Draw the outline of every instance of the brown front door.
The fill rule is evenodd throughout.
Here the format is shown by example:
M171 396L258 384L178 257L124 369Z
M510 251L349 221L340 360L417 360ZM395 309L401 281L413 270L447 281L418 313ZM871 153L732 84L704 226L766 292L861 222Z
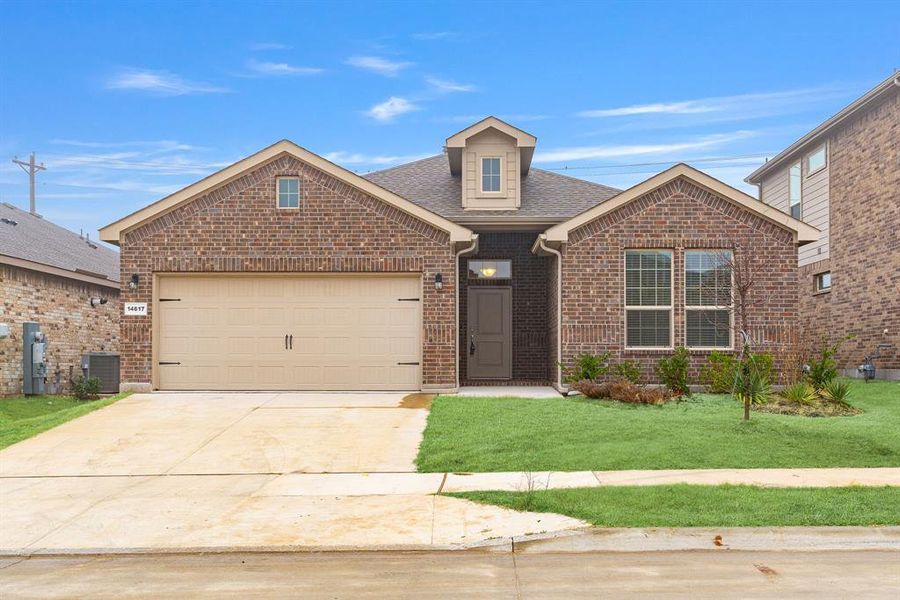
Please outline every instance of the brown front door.
M488 286L480 287L474 286L468 288L468 345L467 376L471 379L512 379L512 338L511 287Z

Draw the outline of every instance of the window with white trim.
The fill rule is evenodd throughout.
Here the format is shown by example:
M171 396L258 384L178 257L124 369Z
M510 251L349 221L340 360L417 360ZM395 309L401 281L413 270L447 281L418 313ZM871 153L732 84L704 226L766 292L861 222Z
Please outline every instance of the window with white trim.
M625 250L625 290L626 348L670 348L672 344L672 252L667 250Z
M300 180L296 177L281 177L277 179L277 208L283 209L299 208L300 202Z
M826 166L827 158L826 147L824 144L807 156L807 176L809 176L820 170Z
M732 281L732 255L730 251L718 250L693 250L685 252L685 347L699 349L713 348L724 349L732 348L733 318Z
M790 167L789 178L789 213L793 218L800 219L802 214L801 203L802 205L802 184L801 165L799 162Z
M482 161L482 192L501 192L501 176L500 172L501 166L501 161L499 157L485 157L481 159Z
M826 272L820 273L815 275L815 292L821 292L830 291L831 287L831 277L830 270Z

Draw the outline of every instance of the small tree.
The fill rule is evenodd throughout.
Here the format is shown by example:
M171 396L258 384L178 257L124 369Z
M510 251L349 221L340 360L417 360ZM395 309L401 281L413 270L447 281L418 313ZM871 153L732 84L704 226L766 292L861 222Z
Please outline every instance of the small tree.
M759 368L761 362L754 360L753 350L752 319L758 299L757 283L764 263L756 258L758 254L753 245L745 246L734 244L730 249L718 252L716 256L716 269L730 274L730 283L724 291L719 285L712 292L717 295L724 294L730 301L735 317L734 329L741 343L735 359L734 381L732 387L732 393L743 405L743 420L749 420L751 405L765 401L769 394L768 374Z

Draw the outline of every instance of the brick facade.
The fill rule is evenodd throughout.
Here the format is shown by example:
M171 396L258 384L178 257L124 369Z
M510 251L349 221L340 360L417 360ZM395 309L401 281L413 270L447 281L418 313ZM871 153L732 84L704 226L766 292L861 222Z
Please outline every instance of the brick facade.
M477 383L466 380L468 352L467 337L467 290L470 285L509 285L512 289L512 378L514 382L545 384L550 377L546 359L548 351L548 320L549 258L532 254L531 249L537 234L520 232L512 233L488 232L479 234L479 253L460 257L459 272L464 275L467 271L467 261L471 259L508 259L512 261L512 280L469 280L462 274L460 284L460 328L459 337L460 359L460 376L466 384Z
M37 321L48 338L48 383L55 384L58 371L61 392L70 390L70 378L80 375L81 355L91 351L117 351L119 346L119 321L120 307L118 290L93 284L12 266L0 265L0 322L10 325L11 337L0 340L0 395L17 395L22 393L22 322ZM90 307L90 297L108 298L108 303L97 307Z
M893 375L900 378L900 92L894 91L889 98L836 128L829 137L830 231L830 259L803 266L800 271L801 324L807 337L816 341L826 338L833 340L846 336L854 337L843 344L838 357L839 365L852 373L865 355L871 354L880 342L894 345L876 363L876 368L899 370ZM832 290L826 293L815 293L813 275L831 270Z
M121 244L122 301L152 302L152 273L175 272L301 272L424 272L423 298L423 385L449 387L455 386L454 256L448 234L301 161L284 154L233 181L124 234ZM122 320L122 381L147 384L151 381L151 315ZM277 209L275 205L276 176L296 176L301 178L301 205L299 209ZM432 284L435 273L443 274L444 288L436 291ZM129 290L126 283L134 273L141 279L136 290Z
M568 243L563 250L562 289L562 362L568 365L577 353L613 352L613 361L630 360L640 363L647 381L655 381L654 368L660 357L670 355L671 351L625 350L624 253L626 249L667 249L673 251L673 300L674 346L684 345L684 251L691 249L735 249L735 261L740 261L740 252L751 251L755 260L764 265L757 274L751 328L755 339L764 340L763 349L783 343L795 334L798 305L796 251L792 233L683 179L679 178L571 232ZM694 379L709 353L695 350L692 354L692 375ZM736 314L735 325L741 325Z

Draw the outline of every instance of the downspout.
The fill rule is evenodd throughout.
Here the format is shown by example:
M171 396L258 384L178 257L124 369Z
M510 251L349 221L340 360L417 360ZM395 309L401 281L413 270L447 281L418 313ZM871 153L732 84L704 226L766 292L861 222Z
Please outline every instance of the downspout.
M543 250L557 257L557 287L556 291L557 297L557 340L556 347L557 351L556 366L556 387L559 392L565 395L568 391L562 384L561 366L562 356L562 349L561 345L562 335L562 299L561 295L562 279L562 259L561 252L546 245L546 234L541 234L538 238L538 246Z
M478 246L478 234L473 234L471 240L471 244L455 253L454 267L455 273L455 304L454 308L455 312L455 345L454 343L455 353L456 389L459 390L460 384L459 360L460 350L459 346L460 334L459 327L460 323L459 310L460 288L459 266L460 258L463 254L467 254L477 250Z

